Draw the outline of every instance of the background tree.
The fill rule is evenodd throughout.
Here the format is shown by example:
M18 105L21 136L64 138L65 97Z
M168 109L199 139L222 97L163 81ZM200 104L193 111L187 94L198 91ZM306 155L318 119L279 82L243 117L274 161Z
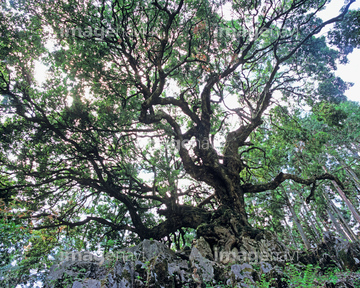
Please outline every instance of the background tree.
M331 31L329 33L331 44L337 46L342 55L341 60L344 64L348 61L346 55L352 52L354 48L359 48L360 42L360 10L350 10L345 16L343 21L336 23L334 29Z
M308 201L304 201L305 190L291 183L286 183L287 194L291 190L291 196L296 199L295 208L300 210L302 214L310 216L312 220L307 222L312 222L312 233L320 234L329 228L329 224L338 225L335 229L343 234L343 228L348 236L343 236L353 241L358 239L353 232L358 225L357 216L359 202L357 198L358 191L356 185L358 172L354 172L358 166L358 150L356 144L358 140L358 123L357 118L360 112L358 103L353 102L343 102L339 104L330 103L333 113L327 113L320 117L317 106L313 106L313 112L305 114L295 110L291 112L277 109L272 118L274 126L270 133L266 131L267 137L261 136L259 140L265 145L272 145L272 150L275 151L274 156L268 153L268 160L273 168L278 165L306 177L323 173L324 168L339 177L345 187L338 192L336 185L328 184L321 186L307 197ZM350 166L354 169L353 178L345 168ZM318 243L320 239L314 239L308 234L313 244ZM273 200L266 199L261 203L268 203ZM281 207L285 207L280 201L275 201ZM347 166L342 159L352 164ZM279 191L281 197L284 193ZM337 115L343 115L340 119ZM275 213L270 213L273 217Z

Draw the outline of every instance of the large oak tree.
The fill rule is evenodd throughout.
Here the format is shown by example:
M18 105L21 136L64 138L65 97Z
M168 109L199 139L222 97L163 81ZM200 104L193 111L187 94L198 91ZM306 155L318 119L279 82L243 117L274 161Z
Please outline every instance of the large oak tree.
M13 7L3 6L1 11L0 70L0 92L2 96L1 135L1 165L0 192L3 199L17 201L34 229L48 229L58 236L69 228L82 228L83 237L90 240L106 235L160 239L185 228L198 228L201 223L212 223L229 211L228 232L236 237L244 227L250 227L246 204L246 195L277 189L285 180L309 187L307 201L311 200L318 183L324 180L340 181L328 172L304 178L301 174L291 174L285 165L282 169L258 169L265 166L268 149L255 139L259 128L269 129L273 126L270 108L285 109L327 102L340 102L348 85L333 74L339 54L328 47L324 36L317 36L324 27L342 20L353 1L346 5L340 14L323 21L315 15L330 1L295 0L251 1L184 0L172 1L58 1L12 1ZM35 78L35 64L39 59L49 69L41 85Z

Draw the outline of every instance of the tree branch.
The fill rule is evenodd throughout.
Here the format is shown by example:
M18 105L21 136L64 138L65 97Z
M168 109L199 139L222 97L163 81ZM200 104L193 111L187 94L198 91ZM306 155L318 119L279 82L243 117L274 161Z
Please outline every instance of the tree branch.
M91 221L95 221L99 223L110 227L115 230L119 231L122 230L126 230L134 232L136 232L136 229L131 227L127 225L118 225L107 220L99 217L88 216L87 218L81 221L75 222L71 222L63 220L60 220L60 223L56 223L48 225L41 226L35 227L32 229L37 230L45 229L63 226L65 225L71 228L78 227L76 226L81 226ZM44 216L44 215L36 215L39 216ZM58 217L54 216L52 217L56 218ZM45 215L46 216L49 216L49 214Z
M316 181L321 180L332 180L336 182L339 186L344 187L338 178L328 173L323 174L319 176L315 176L307 179L302 178L292 174L283 173L281 172L275 177L273 181L267 183L254 185L249 183L245 184L241 186L245 194L246 193L257 193L276 189L282 183L287 180L293 180L294 182L306 185L313 185L311 192L306 201L309 202L313 196L316 185Z

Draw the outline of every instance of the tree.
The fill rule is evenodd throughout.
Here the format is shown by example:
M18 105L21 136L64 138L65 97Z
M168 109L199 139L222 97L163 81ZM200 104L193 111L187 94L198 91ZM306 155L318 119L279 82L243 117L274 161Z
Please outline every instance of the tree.
M342 101L348 84L333 75L339 53L327 46L324 37L316 37L323 27L342 20L353 1L346 5L339 15L324 22L315 16L329 1L235 1L231 2L215 1L114 1L105 2L49 1L12 2L14 7L3 5L1 13L3 35L1 39L0 92L2 96L1 157L1 195L7 199L14 199L26 207L27 219L36 219L33 230L52 231L52 237L74 233L83 235L80 247L95 247L97 243L90 238L114 239L132 242L144 238L162 239L191 228L209 239L223 238L212 227L219 225L238 238L245 229L260 233L250 225L246 207L246 196L276 189L286 179L310 187L309 201L319 181L332 180L343 186L336 177L328 173L303 178L281 166L270 167L265 159L277 152L257 141L262 129L271 129L275 123L268 111L291 110L295 102L300 105ZM34 64L39 59L48 66L47 78L41 87L34 79ZM231 19L220 13L229 6Z
M330 39L332 44L338 47L342 55L341 60L343 63L347 63L347 55L352 52L354 48L360 48L360 10L352 10L344 16L344 20L335 24L335 28L329 33Z
M324 200L317 191L308 200L312 199L314 205L312 213L315 217L313 219L320 223L316 226L321 227L321 222L328 222L328 218L337 217L352 240L358 239L353 236L351 228L357 225L357 216L358 202L357 173L358 159L357 144L359 140L358 118L360 114L359 103L347 101L339 104L331 103L333 113L323 114L323 117L319 117L318 108L315 104L313 108L313 113L303 114L295 111L289 118L285 113L277 113L273 120L278 129L274 129L270 139L262 141L270 143L277 143L273 150L282 151L275 154L275 158L280 159L287 157L287 160L280 160L279 166L286 164L288 170L292 169L304 176L308 175L319 174L324 169L331 170L331 173L336 174L344 185L345 189L338 190L340 197L329 192L331 191L330 187L323 191L325 198ZM344 208L338 211L337 207L331 204L333 199ZM296 198L302 198L301 193L297 193ZM331 220L337 226L336 218L335 218ZM328 216L322 212L327 210L329 211ZM340 225L336 230L341 232ZM345 117L337 117L337 115L345 115ZM306 165L314 162L318 164ZM274 159L272 163L277 163ZM336 212L332 212L333 207ZM306 211L306 205L304 207Z

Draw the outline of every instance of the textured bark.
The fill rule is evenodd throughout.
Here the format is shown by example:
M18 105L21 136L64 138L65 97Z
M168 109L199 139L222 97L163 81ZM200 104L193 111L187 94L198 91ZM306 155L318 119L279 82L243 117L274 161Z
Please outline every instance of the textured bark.
M220 201L224 206L228 207L232 210L237 214L239 215L239 223L243 226L250 226L248 220L247 214L245 209L245 205L244 194L242 190L239 186L240 185L234 185L233 189L229 190L231 191L226 191L229 193L219 193L220 191L216 193Z
M163 215L168 219L151 229L147 229L143 234L141 238L146 239L152 238L160 240L168 235L177 231L181 228L193 228L195 229L199 226L204 223L208 223L211 218L211 213L203 209L195 207L187 206L182 206L180 205L176 207L176 211L171 211L167 210L163 211L159 211L159 215Z

